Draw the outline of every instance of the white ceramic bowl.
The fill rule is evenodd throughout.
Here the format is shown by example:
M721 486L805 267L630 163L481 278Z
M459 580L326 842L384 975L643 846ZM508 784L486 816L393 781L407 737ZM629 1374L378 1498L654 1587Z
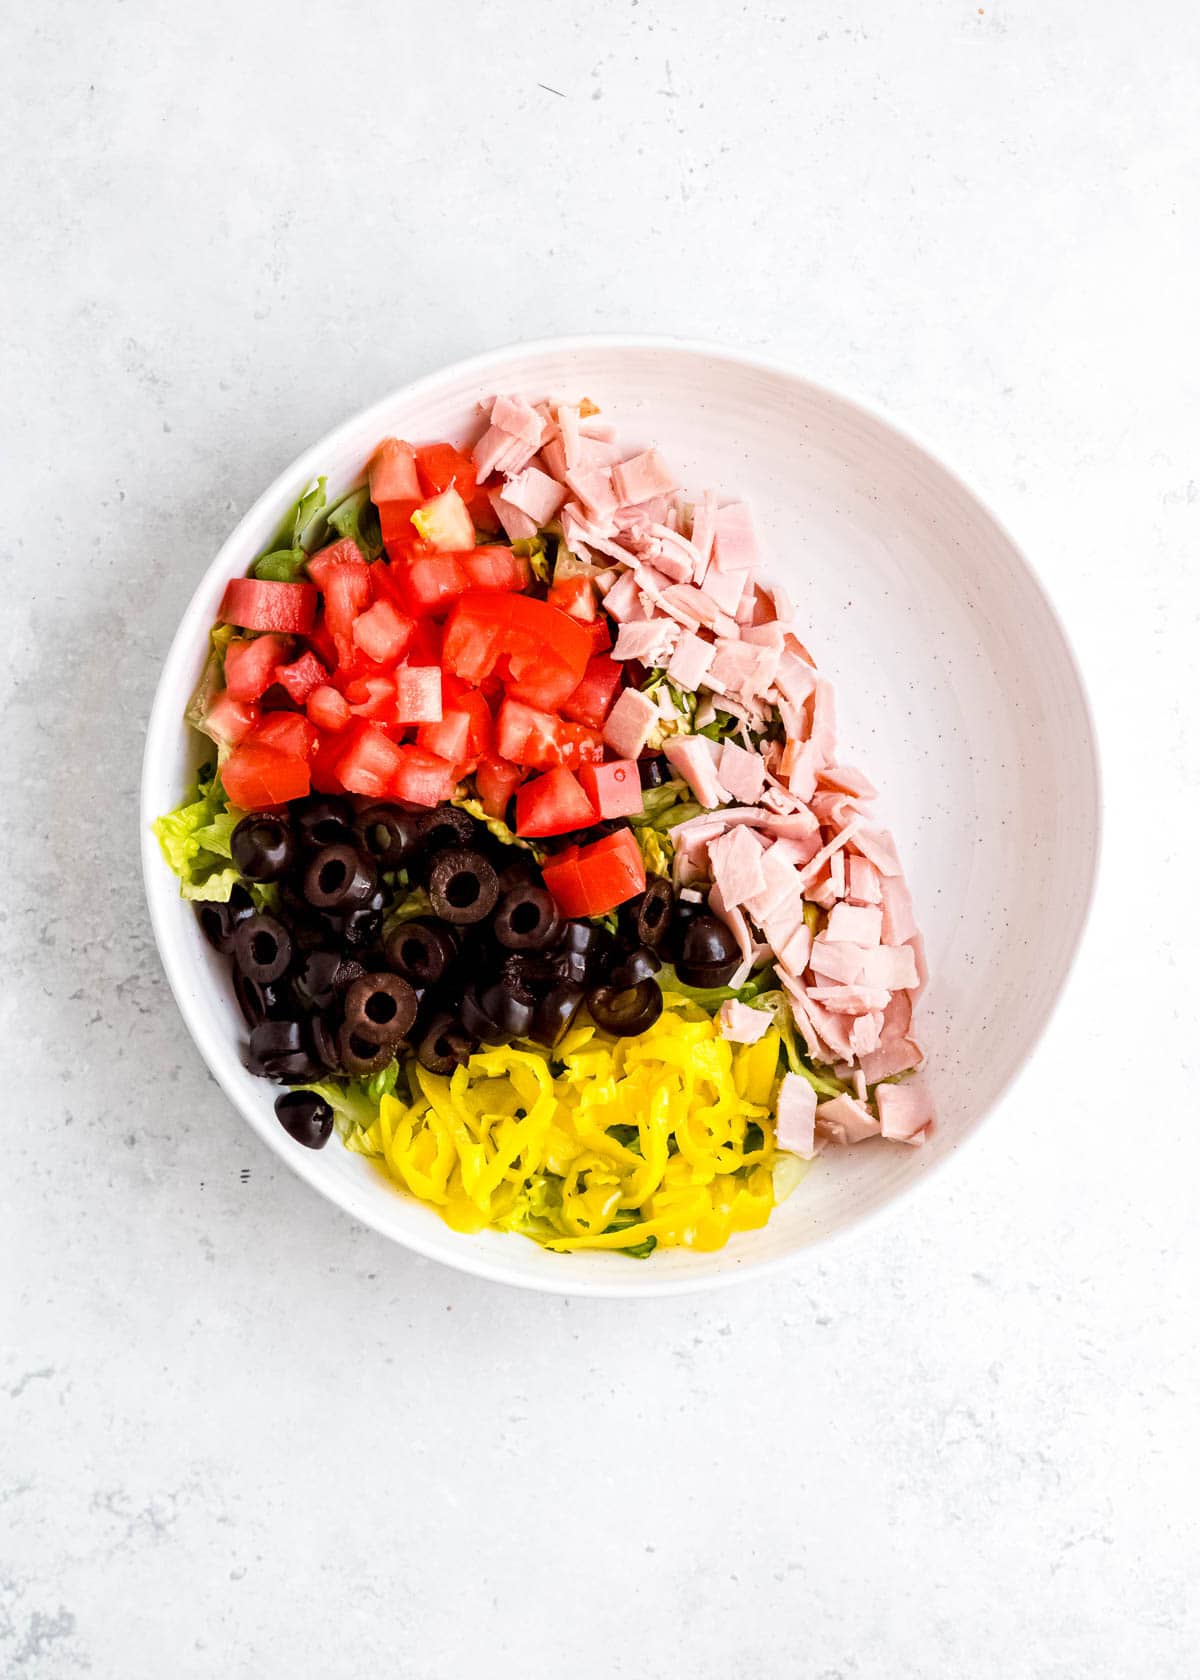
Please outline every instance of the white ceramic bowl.
M880 417L771 363L676 341L583 338L506 348L421 380L353 418L303 455L247 513L200 581L167 657L150 720L141 797L145 881L158 946L183 1017L209 1067L253 1129L314 1187L359 1219L422 1254L497 1280L564 1293L642 1295L705 1287L786 1263L896 1201L959 1148L1001 1096L1045 1028L1076 950L1090 901L1098 842L1099 798L1092 730L1080 678L1060 624L1028 565L1000 525L949 470ZM251 1077L238 1060L239 1020L221 962L207 946L159 854L149 824L183 797L202 748L181 722L226 580L244 573L303 486L321 472L337 493L354 482L381 436L464 441L478 425L478 402L498 390L592 398L630 446L657 442L690 487L750 500L769 568L788 585L814 656L836 683L842 759L868 770L901 848L926 940L932 978L918 1019L941 1123L922 1149L876 1143L826 1154L763 1230L738 1237L717 1254L664 1249L639 1264L611 1254L554 1255L515 1235L452 1233L431 1210L393 1188L367 1163L335 1143L315 1154L293 1144L273 1116L274 1087Z

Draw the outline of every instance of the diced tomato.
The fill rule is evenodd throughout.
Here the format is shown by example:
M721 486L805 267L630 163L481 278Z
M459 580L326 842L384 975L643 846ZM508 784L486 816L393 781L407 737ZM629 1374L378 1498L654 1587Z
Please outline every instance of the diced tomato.
M324 613L321 612L307 638L312 649L328 670L332 670L336 666L338 659L337 647L325 619Z
M317 590L311 583L266 581L252 578L234 578L226 587L218 616L220 620L251 630L289 634L306 634L314 623L317 606Z
M412 665L442 665L442 626L431 618L418 618L407 652L407 664Z
M378 506L382 541L389 557L394 560L406 558L420 547L420 539L412 522L412 514L421 505L420 499L386 502Z
M414 745L397 748L401 761L393 777L390 789L391 796L415 804L432 807L453 796L457 781L454 766Z
M353 625L352 632L353 640L369 659L378 664L391 664L400 659L408 644L414 627L411 619L402 616L389 601L381 599L357 617Z
M441 670L432 666L405 666L397 669L395 679L397 701L395 718L402 725L441 722L442 715Z
M380 675L353 679L345 685L344 695L350 713L373 721L395 723L396 689L393 677Z
M530 779L519 788L516 795L516 832L523 836L550 836L589 826L598 819L592 804L580 783L570 770L560 768Z
M254 703L238 701L223 690L215 696L209 705L201 726L203 732L222 746L234 746L246 736L259 718L259 709Z
M487 535L502 535L502 527L499 519L486 491L481 488L477 490L469 503L469 510L477 532Z
M308 698L306 710L309 718L318 729L333 732L339 731L349 723L351 715L350 707L345 697L330 685L323 685L313 690Z
M480 799L487 814L501 819L505 817L509 800L522 781L525 772L522 768L494 755L488 755L481 758L476 768L475 777L476 786Z
M374 453L368 467L368 478L371 500L381 509L384 504L407 500L418 503L424 493L418 476L417 453L408 443L395 438L384 440Z
M360 560L347 561L330 568L323 586L326 622L333 636L341 663L349 664L354 658L355 645L353 631L355 621L366 609L370 600L371 590L368 564Z
M311 650L306 650L298 659L278 671L276 678L296 704L304 704L312 693L327 680L327 671Z
M585 629L564 613L542 601L523 594L494 591L470 591L457 603L447 624L444 643L444 663L449 671L477 684L490 675L501 656L508 660L510 692L526 703L552 711L570 696L583 676L589 654L589 639Z
M609 620L605 615L601 614L593 621L583 626L589 635L593 656L607 652L612 646L613 641Z
M451 709L444 712L441 721L422 725L417 731L416 742L418 747L455 765L467 762L471 756L468 745L472 718L463 710Z
M622 665L604 654L598 654L589 659L582 679L561 709L566 717L598 729L602 727L618 695L623 682Z
M363 564L361 552L352 538L342 538L328 545L309 558L307 565L310 577L320 590L324 591L332 571L340 565L351 564L358 567Z
M346 791L381 799L390 793L394 777L401 762L402 749L371 722L361 722L351 726L340 739L347 742L336 761L336 773Z
M602 762L605 750L603 740L598 731L577 723L559 720L557 730L560 763L568 768L575 769L586 764L598 764Z
M343 728L336 732L330 732L322 735L310 765L312 786L316 792L327 794L342 794L344 790L337 768L338 762L345 748L349 732ZM351 720L349 728L354 729L361 727L357 720Z
M511 548L500 545L486 545L456 557L471 589L509 591L525 590L533 578L528 560L514 554Z
M226 690L234 700L256 701L276 679L278 673L287 660L289 645L285 637L278 634L266 634L250 639L234 639L227 645L224 657Z
M309 766L306 760L281 751L276 747L247 739L234 748L221 767L222 783L231 804L247 811L285 803L308 794L311 783Z
M599 616L599 610L597 592L591 579L583 574L553 582L546 599L554 606L581 622L594 622Z
M399 581L409 610L417 616L434 615L443 617L468 587L468 580L460 562L462 557L452 554L415 555L409 562L400 562Z
M561 914L566 917L602 915L645 890L646 877L639 847L632 831L625 828L588 845L553 856L543 866L543 880Z
M492 712L484 696L478 690L468 689L455 701L455 709L466 712L469 722L467 747L468 755L476 758L491 751L494 735L494 725Z
M435 496L416 509L412 515L412 523L421 538L430 549L439 553L453 553L468 550L474 546L474 525L464 499L455 489L450 488Z
M557 768L561 760L558 719L512 698L506 698L500 706L496 719L496 749L499 756L513 763L537 769Z
M318 741L317 733L309 719L302 713L290 711L268 713L256 723L249 739L257 744L271 747L288 755L308 760L316 752Z
M624 759L597 764L583 764L578 771L578 781L589 798L600 819L610 819L625 816L641 816L643 812L643 799L638 767L635 760Z
M477 481L474 463L451 444L444 442L419 447L415 450L417 471L422 493L426 496L434 496L454 488L469 505L476 493Z

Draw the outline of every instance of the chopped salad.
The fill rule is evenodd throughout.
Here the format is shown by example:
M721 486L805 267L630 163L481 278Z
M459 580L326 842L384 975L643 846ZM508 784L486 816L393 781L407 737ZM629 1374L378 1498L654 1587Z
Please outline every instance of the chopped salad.
M628 453L593 405L497 396L472 447L382 439L358 488L330 504L324 479L307 489L248 576L229 581L188 720L214 748L187 801L155 824L162 849L209 942L225 957L245 1028L244 1065L281 1087L275 1113L297 1145L319 1149L337 1134L460 1231L502 1228L559 1250L610 1249L639 1258L666 1244L710 1248L763 1223L822 1150L879 1141L919 1146L933 1122L912 1015L925 978L924 952L893 840L873 815L871 782L837 758L833 691L806 647L787 594L762 576L749 507L686 495L656 448Z

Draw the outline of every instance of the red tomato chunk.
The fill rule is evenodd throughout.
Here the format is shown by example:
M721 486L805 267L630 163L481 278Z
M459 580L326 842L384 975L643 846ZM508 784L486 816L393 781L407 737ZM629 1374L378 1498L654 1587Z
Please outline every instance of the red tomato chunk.
M631 830L623 829L579 849L573 848L547 860L543 867L543 879L561 915L573 917L604 914L645 890L646 877L639 847Z
M521 786L516 794L516 832L523 837L550 836L589 826L596 820L596 814L592 804L576 776L569 770L560 768L532 779Z
M227 585L218 616L221 620L250 630L291 634L305 634L312 629L316 617L317 592L312 584L266 581L250 578L235 578Z
M636 761L626 759L600 764L583 764L578 773L579 783L594 807L600 820L627 816L641 816L643 812L642 790Z

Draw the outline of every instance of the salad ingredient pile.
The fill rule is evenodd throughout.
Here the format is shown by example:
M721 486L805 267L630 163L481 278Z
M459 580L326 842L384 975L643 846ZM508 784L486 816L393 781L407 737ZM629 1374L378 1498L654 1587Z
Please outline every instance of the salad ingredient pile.
M246 1029L245 1066L285 1087L275 1112L296 1143L318 1149L337 1131L459 1230L515 1230L555 1248L611 1248L642 1257L659 1245L713 1246L764 1221L822 1148L880 1138L917 1145L933 1122L911 1018L924 978L924 955L892 838L871 818L872 784L836 759L832 687L816 670L782 589L761 581L748 508L685 500L657 450L626 455L592 406L498 397L472 451L386 439L369 462L366 484L329 506L323 480L305 493L249 576L229 582L203 677L187 717L215 746L191 797L156 828L208 941L227 958Z

